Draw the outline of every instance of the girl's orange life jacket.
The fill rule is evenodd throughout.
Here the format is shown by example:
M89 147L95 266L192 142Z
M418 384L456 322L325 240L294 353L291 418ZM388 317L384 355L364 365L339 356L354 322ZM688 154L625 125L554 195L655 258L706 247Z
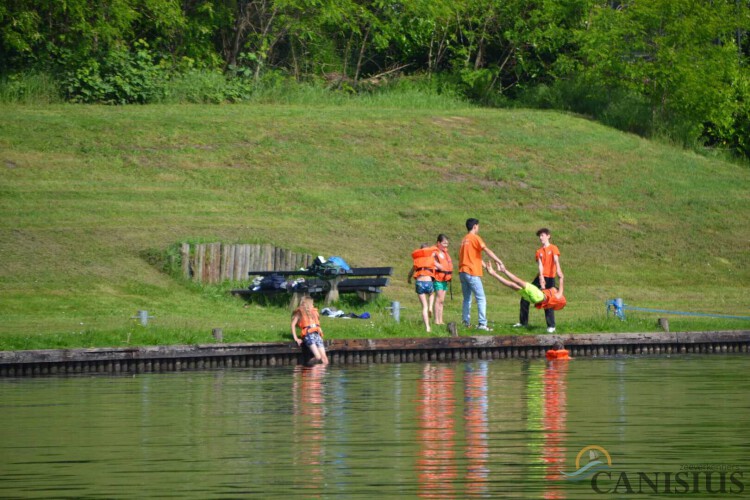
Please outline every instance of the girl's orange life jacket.
M313 308L308 312L302 307L298 307L295 312L299 314L299 318L297 325L301 330L301 337L305 337L309 333L318 333L322 338L323 332L319 324L319 317L317 308Z
M435 261L434 254L437 249L433 246L419 249L413 251L412 256L414 263L414 267L415 271L413 277L416 278L424 276L434 277L436 268L435 267Z
M435 280L437 281L444 282L451 281L452 277L452 272L453 268L452 259L447 251L441 251L440 248L436 247L436 261L440 264L443 269L442 271L436 269L435 274Z
M546 353L546 360L568 360L570 359L569 355L569 351L565 349L555 350L550 349Z
M564 296L558 298L556 297L557 291L556 287L551 289L545 289L541 291L545 294L545 299L540 303L535 304L536 309L548 309L559 310L565 307L567 302Z

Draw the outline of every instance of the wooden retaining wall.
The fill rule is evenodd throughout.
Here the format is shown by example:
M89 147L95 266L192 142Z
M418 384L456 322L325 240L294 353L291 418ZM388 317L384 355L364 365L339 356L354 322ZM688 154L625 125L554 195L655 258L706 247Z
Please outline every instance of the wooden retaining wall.
M704 354L715 353L748 353L750 349L750 331L717 331L658 333L555 335L483 336L434 338L356 339L328 340L325 345L332 365L380 363L439 362L520 358L525 359L542 358L549 347L557 340L561 340L570 351L573 357ZM194 370L300 365L304 360L299 348L291 343L250 343L244 344L210 344L191 346L168 346L129 348L115 348L9 351L0 352L0 377L18 377L97 373L124 374Z
M219 283L225 280L239 281L249 279L248 272L253 271L293 270L309 267L314 259L311 255L298 253L268 244L227 244L216 242L215 243L195 244L183 243L180 250L182 267L182 271L185 277L204 283Z

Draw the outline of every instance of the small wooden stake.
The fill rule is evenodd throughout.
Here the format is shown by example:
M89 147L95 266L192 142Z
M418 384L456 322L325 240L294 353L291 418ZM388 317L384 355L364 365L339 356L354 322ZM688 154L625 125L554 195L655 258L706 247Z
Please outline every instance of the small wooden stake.
M457 329L456 324L455 322L448 322L447 327L448 331L451 337L458 337Z
M659 318L657 322L657 325L662 328L665 332L669 332L669 323L667 318Z
M223 342L223 330L220 328L215 328L212 330L212 334L214 338L217 342Z

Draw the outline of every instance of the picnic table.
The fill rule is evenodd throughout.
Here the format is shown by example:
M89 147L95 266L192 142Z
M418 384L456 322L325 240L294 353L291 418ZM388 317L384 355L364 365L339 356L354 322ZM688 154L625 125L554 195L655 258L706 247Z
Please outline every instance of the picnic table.
M290 308L293 309L297 307L302 297L307 294L311 295L325 293L325 303L328 305L339 300L340 294L344 293L356 293L364 300L370 300L375 296L380 293L382 288L388 285L393 271L393 267L362 267L345 270L341 270L336 273L327 274L308 269L277 271L248 271L249 276L264 276L278 275L285 278L294 277L314 278L306 280L305 285L293 290L279 289L260 289L256 290L248 289L232 290L232 294L241 296L266 295L285 293L291 295Z

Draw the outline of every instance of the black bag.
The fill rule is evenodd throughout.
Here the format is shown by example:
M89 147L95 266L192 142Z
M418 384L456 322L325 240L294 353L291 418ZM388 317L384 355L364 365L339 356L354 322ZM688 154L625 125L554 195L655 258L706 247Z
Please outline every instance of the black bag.
M284 277L275 273L270 275L266 276L261 280L260 285L260 290L277 290L285 287L284 286L286 281Z
M332 257L326 261L323 257L318 257L307 270L314 273L318 277L323 279L337 276L342 274L346 274L349 270L349 266L339 257Z

